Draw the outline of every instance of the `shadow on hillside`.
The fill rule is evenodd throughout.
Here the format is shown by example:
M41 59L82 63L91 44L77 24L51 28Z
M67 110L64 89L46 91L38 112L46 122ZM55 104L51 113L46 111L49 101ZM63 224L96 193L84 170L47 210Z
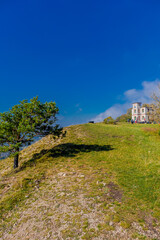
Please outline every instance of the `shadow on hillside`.
M90 152L94 151L98 152L103 151L109 151L115 149L110 146L112 145L103 145L103 146L95 144L93 145L79 144L67 143L63 143L65 144L60 144L51 149L47 150L43 150L39 153L34 154L32 158L28 161L23 163L21 167L20 166L19 171L29 166L33 166L36 165L37 160L39 162L45 161L44 158L42 159L39 158L46 156L46 162L50 157L54 158L63 157L73 157L77 155L78 153L83 152Z

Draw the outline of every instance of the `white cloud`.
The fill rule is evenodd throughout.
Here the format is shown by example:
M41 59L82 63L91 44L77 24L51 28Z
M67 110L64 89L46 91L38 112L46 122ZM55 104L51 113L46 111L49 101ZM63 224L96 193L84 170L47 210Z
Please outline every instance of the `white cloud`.
M153 93L154 92L158 93L158 89L157 87L159 83L160 85L160 80L158 79L157 79L154 81L147 82L147 81L142 82L142 89L138 90L134 89L129 90L125 92L124 91L124 96L127 102L128 101L132 102L135 101L139 101L145 103L143 102L147 103L151 102L151 97Z
M116 104L111 107L105 111L106 112L101 113L93 119L94 121L99 122L103 121L104 119L105 118L109 116L113 116L111 117L115 118L126 112L126 108L127 110L130 106L130 104L128 103L124 103L126 104Z
M146 81L142 82L142 89L130 89L126 91L123 93L123 97L125 101L125 103L121 104L116 104L109 108L105 111L96 116L93 120L97 122L103 121L103 119L109 116L115 118L121 115L122 114L126 113L127 109L131 107L133 102L136 102L149 103L152 101L151 97L153 93L159 94L159 92L158 85L160 84L160 80L158 79L154 80L156 81Z

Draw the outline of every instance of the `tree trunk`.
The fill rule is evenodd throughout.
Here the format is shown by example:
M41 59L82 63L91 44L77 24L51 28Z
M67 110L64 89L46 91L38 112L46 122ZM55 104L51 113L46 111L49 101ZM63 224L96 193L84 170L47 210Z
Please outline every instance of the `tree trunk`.
M14 157L14 169L19 167L18 166L19 153Z

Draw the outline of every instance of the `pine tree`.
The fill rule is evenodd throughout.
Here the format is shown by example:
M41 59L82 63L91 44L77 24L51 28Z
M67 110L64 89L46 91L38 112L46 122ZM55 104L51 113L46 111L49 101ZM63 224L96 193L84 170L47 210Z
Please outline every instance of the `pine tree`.
M0 113L0 152L9 152L10 155L14 157L14 168L18 168L19 153L21 148L32 143L35 137L43 137L50 134L55 138L59 137L64 135L63 130L59 125L54 123L57 121L56 114L58 114L59 110L55 103L56 102L51 102L41 103L38 99L38 97L35 97L29 101L25 100L21 101L20 104L13 106L8 112Z

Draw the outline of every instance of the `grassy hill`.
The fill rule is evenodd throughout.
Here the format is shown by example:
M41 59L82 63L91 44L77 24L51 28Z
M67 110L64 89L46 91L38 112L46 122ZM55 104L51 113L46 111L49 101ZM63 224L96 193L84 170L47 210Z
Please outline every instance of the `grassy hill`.
M160 239L160 137L157 132L159 126L121 124L117 125L93 124L85 124L66 128L67 132L67 136L63 139L55 143L51 137L49 136L30 146L21 152L19 169L16 171L12 170L13 160L11 159L2 160L0 166L0 239L9 240L16 239L30 240L59 239L93 239L97 240L110 239Z

